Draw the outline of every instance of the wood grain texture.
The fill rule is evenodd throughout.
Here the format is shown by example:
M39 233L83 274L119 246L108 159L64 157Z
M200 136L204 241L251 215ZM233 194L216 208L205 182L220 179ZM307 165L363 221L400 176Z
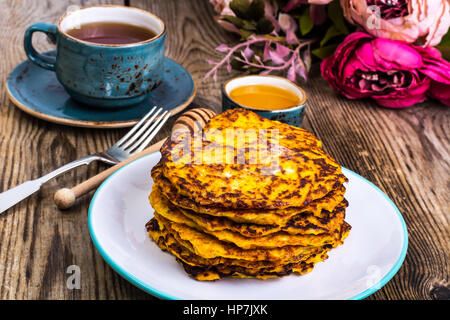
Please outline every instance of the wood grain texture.
M351 101L337 96L321 78L316 65L308 83L304 85L309 97L304 126L322 140L327 151L343 165L375 183L394 201L404 216L409 231L409 247L405 262L395 277L384 287L368 299L449 299L449 221L450 110L431 101L405 110L391 110L378 107L370 101ZM0 299L153 299L125 281L106 264L92 245L87 227L87 210L92 193L79 201L77 205L65 214L57 210L52 199L54 191L63 186L70 187L99 172L104 166L94 164L87 168L80 168L49 183L37 194L24 201L0 217ZM0 1L0 10L5 18L0 20L0 38L2 58L0 65L0 192L32 178L36 178L55 168L76 158L104 149L115 142L126 130L97 130L65 127L35 119L18 110L9 102L4 89L5 79L14 66L26 58L22 46L22 37L27 26L36 21L55 22L70 4L85 6L100 3L123 3L119 1ZM233 75L221 69L218 82L203 77L210 67L206 60L222 57L214 48L221 43L234 43L236 39L221 29L212 18L214 14L207 0L183 1L176 0L154 1L130 1L131 5L149 10L164 19L167 25L166 55L182 64L193 75L199 90L193 105L220 111L220 84ZM66 285L66 268L71 265L80 265L82 275L81 290L67 290ZM37 41L39 50L46 50L51 48L41 36ZM173 119L155 139L159 139L169 132Z
M82 181L98 172L104 166L95 164L85 168L81 168L48 183L39 192L8 211L0 217L0 299L94 299L150 298L146 294L129 284L112 270L103 260L94 248L90 239L87 222L87 213L90 197L86 197L71 211L64 215L56 208L52 200L54 191L61 185L69 186ZM86 6L101 3L122 3L122 1L0 1L2 16L0 20L0 35L2 59L0 63L1 86L0 95L0 189L2 191L32 178L36 178L70 161L106 148L114 143L127 130L98 130L80 129L62 126L35 119L20 111L8 100L4 87L7 75L17 64L26 59L23 49L23 35L26 28L34 22L42 21L53 23L64 13L69 5ZM81 290L70 290L66 288L67 268L71 265L78 265L81 269ZM40 51L48 50L53 47L39 34L35 42Z

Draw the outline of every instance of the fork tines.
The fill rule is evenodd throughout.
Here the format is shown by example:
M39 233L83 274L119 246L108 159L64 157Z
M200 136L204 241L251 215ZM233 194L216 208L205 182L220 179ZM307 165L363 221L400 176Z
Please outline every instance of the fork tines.
M115 144L115 146L131 154L139 152L143 150L151 141L160 129L169 118L171 116L170 112L164 111L158 118L158 115L163 111L162 107L157 109L157 106L154 106L130 131Z

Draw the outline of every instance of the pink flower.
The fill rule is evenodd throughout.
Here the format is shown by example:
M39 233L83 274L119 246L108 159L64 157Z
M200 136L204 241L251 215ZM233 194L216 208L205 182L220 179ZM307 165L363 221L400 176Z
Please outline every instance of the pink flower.
M295 34L295 33L297 29L297 24L293 18L288 14L280 13L278 19L278 23L280 27L286 34L286 42L289 44L293 44L298 43L298 39Z
M232 11L230 7L230 2L233 0L210 0L210 2L213 6L215 11L220 15L216 17L215 16L215 20L227 31L235 33L240 34L240 32L238 28L231 23L227 21L221 19L220 16L225 15L235 16L234 12Z
M429 46L436 46L447 32L450 26L450 5L448 0L340 0L344 15L349 22L364 28L367 32L376 37L404 41L418 45Z
M234 14L232 10L230 8L230 2L233 0L210 0L210 2L213 6L215 11L220 15L230 15L234 16Z
M434 48L422 48L418 47L417 49L421 53L425 66L421 71L431 79L431 84L430 89L427 94L432 98L438 100L444 104L450 107L450 62L443 60L440 51Z
M235 33L240 34L240 30L234 25L231 23L227 21L221 20L220 17L214 19L217 21L218 25L219 24L226 30L230 32L231 32Z
M265 14L266 18L270 20L274 26L274 29L277 33L280 29L280 27L276 18L276 17L278 13L278 6L276 2L274 1L266 1L265 4Z
M450 106L450 85L433 81L430 90L427 94L432 98L438 100L442 103L447 106Z
M333 55L325 59L321 65L322 76L336 91L351 99L372 98L379 104L386 107L397 108L407 107L426 100L426 94L437 99L448 105L450 82L450 63L442 59L439 52L432 48L423 48L411 45L404 42L375 38L365 33L357 32L346 37L344 41L340 44Z

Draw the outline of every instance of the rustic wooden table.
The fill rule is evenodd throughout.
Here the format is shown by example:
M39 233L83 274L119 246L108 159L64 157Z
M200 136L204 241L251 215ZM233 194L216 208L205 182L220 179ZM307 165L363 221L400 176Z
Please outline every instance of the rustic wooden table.
M388 194L403 214L409 231L409 247L405 262L395 277L385 286L367 299L449 299L449 189L450 185L449 108L429 102L403 110L392 110L380 108L370 101L350 101L336 95L321 78L317 66L306 86L309 98L304 126L324 142L326 150L344 166L372 181ZM76 207L64 213L56 209L52 199L54 191L61 186L72 186L99 172L104 166L94 164L86 168L80 168L49 183L39 192L0 216L0 299L151 299L152 297L125 281L107 265L93 246L88 232L87 215L91 194L83 198ZM0 192L30 179L38 177L72 160L103 149L115 142L126 130L100 130L75 128L58 125L36 119L19 110L10 102L4 89L6 77L17 64L26 59L23 48L23 34L28 25L40 21L55 23L70 5L85 6L102 3L122 4L122 1L73 0L69 1L12 1L0 0L0 54ZM203 77L209 66L206 60L221 57L214 49L219 43L236 41L218 26L213 18L214 13L207 0L185 1L156 1L131 1L132 6L143 8L155 13L166 21L168 30L166 50L167 56L179 62L191 72L198 86L198 94L193 105L208 107L220 112L220 83L232 75L222 71L217 82ZM78 265L81 270L81 290L70 290L66 288L67 268L71 265ZM42 36L35 42L41 51L51 47ZM156 139L168 134L166 129Z

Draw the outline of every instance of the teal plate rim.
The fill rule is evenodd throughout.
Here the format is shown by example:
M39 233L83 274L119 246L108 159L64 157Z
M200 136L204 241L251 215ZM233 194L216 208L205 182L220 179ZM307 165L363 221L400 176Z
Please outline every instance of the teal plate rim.
M154 152L131 162L119 169L106 179L99 187L91 200L88 212L88 227L91 238L95 246L105 261L119 274L128 281L137 287L150 294L159 298L170 300L181 300L181 299L161 291L140 280L122 268L106 253L100 245L97 237L93 230L92 223L92 208L98 194L103 187L112 177L125 168L135 162L154 155L157 152ZM343 171L347 171L357 176L366 182L378 192L382 194L385 199L389 202L394 209L401 223L403 234L403 246L399 258L391 269L380 281L364 291L348 299L349 300L361 300L376 292L389 282L399 270L405 259L408 247L408 234L406 224L402 215L397 207L393 202L383 191L370 181L358 174L342 166Z

